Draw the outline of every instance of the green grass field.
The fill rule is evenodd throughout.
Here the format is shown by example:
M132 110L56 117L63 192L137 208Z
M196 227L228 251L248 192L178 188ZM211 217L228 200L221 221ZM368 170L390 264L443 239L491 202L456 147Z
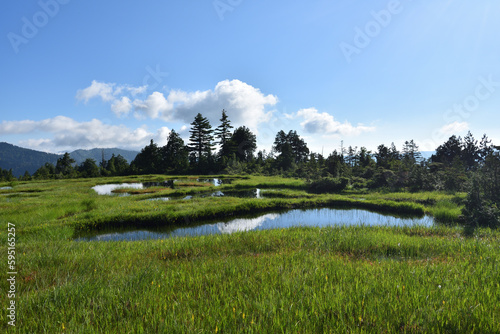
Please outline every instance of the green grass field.
M16 327L9 327L6 308L11 299L3 292L0 298L3 311L0 315L2 332L37 333L344 333L500 333L500 232L482 228L472 237L463 237L461 228L454 224L459 214L464 194L347 192L339 195L315 195L307 193L302 180L259 177L240 178L219 187L189 183L197 180L185 180L187 185L173 189L161 187L152 192L139 193L126 197L98 195L90 188L97 184L165 180L163 176L68 180L2 184L14 188L0 191L1 251L5 255L4 276L7 272L7 234L8 222L16 226ZM281 208L279 209L333 206L356 207L387 212L428 213L445 222L432 227L344 227L279 229L197 237L127 242L75 242L74 237L83 231L97 230L114 226L154 226L192 223L201 219ZM251 189L260 188L270 196L258 199L229 197L196 197L185 201L181 197L202 191ZM163 202L144 199L171 195L179 199ZM9 291L9 283L3 278L0 284L2 291Z

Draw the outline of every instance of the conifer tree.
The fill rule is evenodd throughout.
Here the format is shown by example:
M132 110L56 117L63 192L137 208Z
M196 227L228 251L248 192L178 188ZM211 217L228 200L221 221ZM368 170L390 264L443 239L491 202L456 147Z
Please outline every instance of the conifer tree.
M225 110L222 110L221 124L215 129L214 134L216 139L219 139L214 143L220 145L219 158L226 157L226 158L230 156L232 151L230 139L231 139L231 129L233 128Z
M227 142L228 142L231 137L231 129L233 128L225 110L223 109L222 111L221 124L216 128L214 132L215 138L220 139L214 143L218 144L223 145Z
M212 156L211 152L213 148L213 131L211 126L207 118L203 117L201 113L198 113L193 122L191 123L192 127L190 131L190 141L188 145L188 149L191 153L190 160L197 165L199 170L200 170L205 161L208 161L208 158Z
M168 173L174 173L178 174L187 172L188 162L188 151L185 145L183 140L175 130L172 130L169 135L167 143L161 150L163 164L163 169Z

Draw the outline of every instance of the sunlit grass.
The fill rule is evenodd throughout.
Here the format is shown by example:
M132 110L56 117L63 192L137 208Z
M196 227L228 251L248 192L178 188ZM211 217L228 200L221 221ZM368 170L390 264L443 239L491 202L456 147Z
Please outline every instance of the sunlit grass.
M458 218L461 214L462 207L453 202L449 200L443 200L438 202L432 207L430 209L431 214L433 215L438 222L449 223L458 223Z
M498 285L500 279L498 233L484 231L482 239L464 239L450 228L396 228L342 227L338 228L297 228L156 241L88 243L38 241L23 245L24 254L20 258L23 268L19 281L19 327L32 332L60 332L63 322L68 331L125 332L149 331L182 332L206 332L218 330L231 331L277 332L299 330L303 332L389 331L434 332L438 331L467 332L474 328L482 332L499 330Z
M15 223L18 271L17 284L17 326L12 332L27 333L126 333L130 332L175 333L243 332L266 333L296 332L305 333L328 332L493 333L500 333L500 231L485 229L477 230L472 238L463 238L461 226L445 226L292 228L198 237L189 237L131 242L74 242L75 227L93 222L120 224L127 220L138 225L162 218L162 222L185 222L185 217L200 218L282 207L351 206L390 211L428 212L437 217L456 217L461 209L460 196L442 193L388 194L311 195L302 189L302 180L260 177L235 180L216 189L241 189L261 187L269 198L245 199L231 197L180 199L164 202L143 200L153 195L196 193L198 187L163 190L155 194L138 194L126 197L97 195L91 188L97 184L165 180L164 176L152 176L31 182L15 182L12 189L0 191L0 221ZM6 312L0 312L1 332L7 332ZM0 305L7 305L7 295L1 294ZM7 280L1 280L1 291L7 291ZM0 238L6 240L6 227L0 231ZM6 255L6 245L2 242L0 251ZM266 182L275 186L263 187Z

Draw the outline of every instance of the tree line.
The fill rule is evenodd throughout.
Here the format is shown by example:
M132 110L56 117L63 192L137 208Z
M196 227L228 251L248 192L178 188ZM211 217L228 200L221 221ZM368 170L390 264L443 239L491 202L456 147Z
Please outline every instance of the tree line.
M428 159L423 158L417 144L412 140L405 142L399 151L393 142L390 146L382 144L373 152L364 147L359 148L350 146L333 151L327 156L310 151L306 143L294 130L278 132L270 152L260 151L256 153L256 136L245 125L234 129L226 111L222 110L220 124L214 129L207 118L198 113L191 124L189 140L187 144L174 129L170 132L165 146L160 147L152 140L140 152L130 164L121 155L113 156L108 160L103 159L98 165L94 159L87 159L78 166L67 152L55 164L47 163L42 166L32 175L26 172L20 180L132 175L143 174L248 174L305 178L313 191L340 191L347 187L351 189L374 189L392 191L431 191L468 192L467 203L464 213L472 221L490 225L500 220L500 147L492 144L490 139L485 135L478 141L470 132L463 138L453 135L436 149L435 154ZM0 170L0 181L16 180L11 171Z
M498 151L485 134L479 142L470 132L463 138L454 135L436 149L435 154L429 159L423 158L416 143L412 140L404 142L400 152L393 143L389 146L381 144L374 153L363 147L348 147L333 151L327 156L310 151L304 140L293 130L286 132L282 130L277 133L270 153L263 151L256 152L256 137L249 128L242 126L234 129L225 110L222 110L220 124L214 129L207 118L198 113L191 124L189 140L187 145L175 130L171 131L167 139L167 144L161 147L152 140L140 152L130 164L121 155L113 156L108 160L103 159L98 163L93 159L87 159L78 166L67 152L55 164L47 163L42 166L32 175L26 174L19 179L39 179L114 176L144 174L243 174L276 175L305 178L309 180L344 177L349 179L349 183L352 188L385 188L392 191L399 190L426 190L463 191L467 187L466 182L474 172L487 165L488 157L498 155ZM1 180L11 180L15 178L7 171L0 171Z

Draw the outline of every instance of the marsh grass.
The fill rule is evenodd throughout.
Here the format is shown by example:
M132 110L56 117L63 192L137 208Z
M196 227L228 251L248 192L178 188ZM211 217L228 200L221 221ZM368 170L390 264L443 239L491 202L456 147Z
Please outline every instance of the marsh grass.
M36 197L0 197L0 220L5 227L7 222L16 223L17 275L17 328L7 328L6 312L0 312L1 331L24 333L237 333L328 332L393 333L500 333L500 231L479 228L471 238L462 238L460 226L369 227L365 226L279 229L220 235L128 242L76 242L72 240L77 226L94 221L119 224L123 219L140 224L148 221L148 217L184 220L186 216L202 218L212 215L230 215L237 211L267 210L272 207L331 206L356 205L369 209L423 212L455 211L460 205L448 194L364 194L362 199L349 198L360 195L319 195L309 198L300 186L300 180L269 179L269 183L281 186L283 196L268 199L202 198L161 203L141 201L148 194L125 197L98 196L90 187L108 181L118 183L126 178L16 183L12 192ZM265 182L265 177L235 180L227 189L254 187ZM136 183L160 176L134 177ZM7 294L0 294L0 304L7 305ZM8 282L2 279L0 288L6 292ZM0 238L6 240L6 227L0 231ZM6 254L6 245L3 241L0 251ZM30 188L42 191L29 193Z
M121 194L129 194L133 195L144 194L150 194L154 193L163 192L169 189L170 188L160 187L150 187L141 189L137 189L124 187L112 190L112 193Z
M176 181L175 186L182 187L209 187L213 186L213 184L206 182L177 182Z
M20 261L23 265L19 281L19 328L24 332L214 332L249 332L268 333L297 331L306 332L443 332L466 333L474 329L480 332L496 332L499 328L499 265L498 234L486 231L482 239L463 239L448 228L431 228L342 227L338 228L297 228L156 241L134 242L78 243L63 240L25 243Z
M312 198L316 196L303 190L283 189L276 190L274 189L266 189L261 191L261 195L268 198Z
M438 222L446 223L448 224L453 223L457 223L458 219L461 214L462 207L458 205L454 202L450 200L443 200L438 202L432 207L430 209L431 214L433 215Z

